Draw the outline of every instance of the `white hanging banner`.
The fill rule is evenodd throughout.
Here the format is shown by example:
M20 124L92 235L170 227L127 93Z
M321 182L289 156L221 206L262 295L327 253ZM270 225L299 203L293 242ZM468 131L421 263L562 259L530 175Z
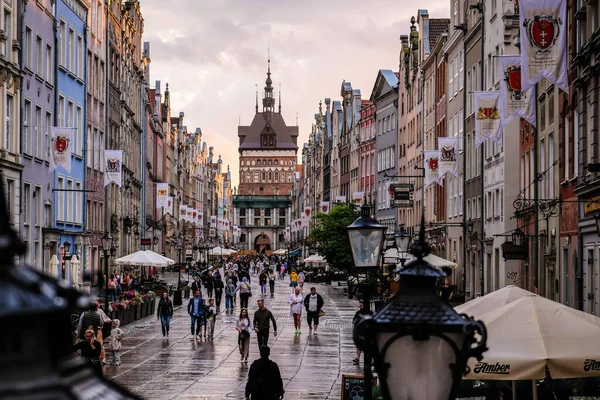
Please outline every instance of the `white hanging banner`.
M193 209L192 222L195 226L197 223L197 218L198 212L194 207Z
M210 228L216 228L217 226L217 217L215 216L210 216Z
M181 220L185 221L187 216L187 206L182 204L179 208L179 218L180 222Z
M531 125L536 126L536 113L535 100L532 88L525 92L522 89L522 78L521 57L518 55L510 56L499 56L500 71L502 75L500 81L500 95L499 106L501 121L501 126L504 127L515 118L520 117L528 121Z
M364 197L364 192L353 192L352 195L352 201L359 207L361 207L363 203Z
M122 185L122 170L123 150L104 150L104 162L105 166L104 177L104 185L105 187L112 182L116 183L120 188Z
M193 213L194 209L188 206L186 208L186 217L185 221L188 222L194 222Z
M335 202L338 203L345 203L346 201L346 196L344 195L340 196L336 196L335 198Z
M168 205L168 199L169 187L168 183L157 183L156 186L156 208L165 207L169 206Z
M69 128L51 127L51 145L49 165L49 170L52 171L61 165L67 172L71 172L72 134L73 128Z
M446 173L450 173L454 176L458 176L458 157L457 159L458 151L458 138L438 138L438 148L440 153L439 168L439 174L443 177Z
M567 57L567 0L519 0L519 7L522 72L522 90L527 91L544 77L555 84L568 94Z
M325 213L323 214L328 214L330 207L330 202L328 201L322 201L320 205L320 212Z
M302 218L310 219L312 214L312 207L307 206L305 207L304 208L304 212Z
M426 188L432 185L432 184L437 183L443 187L443 177L440 173L439 166L440 154L440 150L424 150L425 172L425 186Z
M496 141L501 140L500 125L500 116L498 108L499 96L499 92L495 91L490 91L488 92L474 92L474 109L476 110L475 129L475 144L477 148L487 139L492 139Z
M168 196L167 205L164 210L163 216L165 214L170 214L171 216L175 215L173 213L173 198L172 196Z

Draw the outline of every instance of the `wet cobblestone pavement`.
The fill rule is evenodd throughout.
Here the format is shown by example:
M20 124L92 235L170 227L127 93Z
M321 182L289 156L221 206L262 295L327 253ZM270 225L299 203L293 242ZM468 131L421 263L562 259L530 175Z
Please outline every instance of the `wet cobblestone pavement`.
M190 340L190 322L186 309L188 299L184 299L184 306L176 309L171 325L169 340L163 340L159 321L155 317L147 317L124 327L126 335L122 343L122 364L118 366L104 366L104 375L146 399L243 399L248 371L252 362L259 357L256 335L252 334L248 364L240 363L235 322L239 312L239 296L234 315L220 314L217 320L214 340ZM362 366L354 366L351 361L355 356L355 348L352 339L352 318L358 307L357 300L349 300L340 287L306 283L305 294L312 285L323 296L325 316L321 318L317 337L309 334L304 313L302 335L295 335L288 302L290 291L287 276L285 280L276 280L275 297L265 296L265 305L274 313L278 327L278 337L270 336L271 359L278 363L284 383L285 399L340 399L342 374L362 374ZM257 309L256 300L260 293L256 276L252 275L252 294L249 305L250 316Z

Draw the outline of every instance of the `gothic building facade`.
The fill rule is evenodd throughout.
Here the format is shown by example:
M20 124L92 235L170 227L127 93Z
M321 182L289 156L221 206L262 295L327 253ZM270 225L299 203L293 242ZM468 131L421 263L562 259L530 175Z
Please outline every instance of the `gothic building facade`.
M287 126L281 113L281 97L278 108L275 112L275 102L269 60L269 64L262 102L263 109L259 112L258 95L256 100L255 113L251 126L238 126L239 148L239 168L240 180L237 192L233 199L234 215L234 226L238 227L235 241L242 249L264 253L283 248L283 243L286 239L286 227L290 226L291 210L291 192L293 188L298 148L297 144L298 126Z

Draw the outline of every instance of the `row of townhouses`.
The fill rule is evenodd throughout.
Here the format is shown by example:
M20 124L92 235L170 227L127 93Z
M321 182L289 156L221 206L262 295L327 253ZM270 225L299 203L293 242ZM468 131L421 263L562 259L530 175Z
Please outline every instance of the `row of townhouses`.
M431 18L427 10L419 9L400 38L399 64L396 70L379 69L368 101L348 82L342 82L339 96L320 103L308 142L302 148L302 170L295 185L294 218L332 207L338 202L367 200L379 222L387 227L388 239L401 228L416 236L423 212L426 220L426 236L435 254L457 265L448 271L453 285L467 300L509 285L517 285L559 302L600 315L600 177L598 173L600 148L597 118L600 112L598 70L589 66L600 37L597 3L576 0L566 0L566 17L553 20L559 27L545 25L526 38L520 37L519 3L507 0L489 1L450 1L450 17ZM562 31L566 34L566 77L562 87L544 77L525 93L521 93L521 68L517 76L502 63L512 54L518 58L525 44L547 50L546 34L553 34L555 42ZM484 119L496 119L498 109L476 106L480 92L498 92L503 84L522 97L531 96L532 109L502 126L499 140L481 140L475 127ZM307 238L313 222L309 221L292 230L292 242L300 242ZM447 160L455 160L450 174L438 171Z
M183 112L171 117L169 85L162 89L159 80L150 88L150 45L142 41L144 22L138 0L4 0L0 6L0 25L2 90L0 102L4 123L0 125L0 170L7 195L10 223L18 230L28 249L23 260L73 285L83 286L96 283L103 256L101 238L106 232L112 236L115 250L111 260L141 249L151 249L176 259L176 236L184 233L186 251L198 260L202 242L207 242L210 234L224 242L231 240L227 229L210 232L213 216L222 221L229 219L231 199L231 175L213 149L203 142L200 128L188 133ZM158 188L168 186L165 196L171 202L157 208ZM182 215L181 205L186 212L192 209L192 218Z

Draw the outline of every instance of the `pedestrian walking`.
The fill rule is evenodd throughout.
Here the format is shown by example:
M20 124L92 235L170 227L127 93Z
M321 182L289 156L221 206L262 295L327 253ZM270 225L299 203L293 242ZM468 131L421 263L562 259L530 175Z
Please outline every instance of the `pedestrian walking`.
M200 290L198 290L194 293L194 297L190 299L187 309L189 315L191 319L191 336L190 340L199 339L201 338L201 329L203 325L203 320L205 315L204 304L204 300L202 299Z
M117 366L121 365L121 342L124 336L124 332L120 328L120 319L112 319L112 326L111 335L104 340L107 342L106 351L108 351L107 363L117 365Z
M254 314L253 325L254 329L257 334L258 347L267 346L269 337L270 327L270 321L273 324L274 336L277 337L277 328L276 321L271 311L267 309L264 305L264 301L262 297L257 300L258 310Z
M170 325L170 321L173 315L173 306L172 302L168 297L167 292L164 292L158 305L157 310L157 319L160 319L161 323L161 327L163 336L163 339L167 339L169 335Z
M221 275L217 273L215 277L214 285L215 299L217 311L220 312L220 308L224 287L224 283L222 279L221 280Z
M233 279L228 279L228 281L225 289L226 311L227 312L232 312L234 308L234 298L233 296L236 289L236 288L233 283Z
M74 351L79 351L81 356L86 358L87 363L92 366L95 372L100 376L102 376L102 366L100 356L102 349L102 344L95 339L95 326L90 325L84 332L83 339L74 345Z
M194 293L199 290L201 290L201 284L199 283L199 279L197 275L195 276L194 276L191 288L192 293Z
M275 296L274 295L275 281L276 277L275 274L274 269L270 269L268 274L270 291L271 297Z
M317 293L316 287L311 287L310 292L304 299L304 305L306 309L307 313L307 321L309 328L309 334L318 335L319 318L321 314L324 301L321 295ZM314 325L314 332L313 329L313 323Z
M290 283L289 285L291 289L291 293L295 293L295 289L298 285L298 275L295 270L292 270L291 274L290 275Z
M449 303L453 296L453 290L449 283L449 279L445 279L444 284L440 292L440 298L447 303Z
M236 324L236 329L239 333L238 338L238 344L241 357L240 361L247 362L249 354L250 336L250 332L253 328L248 316L248 310L243 308L241 310L239 318Z
M240 307L243 308L247 308L248 306L248 301L250 296L251 298L251 290L250 286L246 277L244 276L236 289L234 293L238 291L240 292Z
M265 272L266 271L262 271L259 276L259 284L261 289L261 293L262 295L266 295L267 275Z
M298 275L298 283L302 293L303 293L303 288L305 280L305 275L303 271L300 271Z
M214 331L215 327L216 319L218 312L216 305L215 307L215 302L213 298L210 298L207 312L206 317L207 322L208 320L208 338L213 340L214 336Z
M208 298L212 298L213 292L214 283L213 276L213 267L210 267L204 278L204 284L207 290Z
M300 291L300 287L295 287L295 292L291 295L289 299L290 309L290 313L294 321L294 325L295 329L294 334L301 334L301 318L304 298Z
M278 400L283 398L285 391L283 387L283 383L278 364L269 359L270 353L270 349L267 345L260 348L260 358L252 363L249 371L247 384L245 390L245 400Z
M111 302L116 302L116 297L117 287L118 283L116 278L113 275L108 281L108 295Z
M361 300L359 304L359 309L355 314L353 318L353 326L357 324L361 319L363 315L367 315L372 314L369 310L365 309L365 306L363 301ZM361 350L357 348L356 353L356 357L353 361L354 364L357 365L361 362L360 361Z
M285 266L283 263L280 268L280 272L279 274L280 280L283 280L285 276Z

